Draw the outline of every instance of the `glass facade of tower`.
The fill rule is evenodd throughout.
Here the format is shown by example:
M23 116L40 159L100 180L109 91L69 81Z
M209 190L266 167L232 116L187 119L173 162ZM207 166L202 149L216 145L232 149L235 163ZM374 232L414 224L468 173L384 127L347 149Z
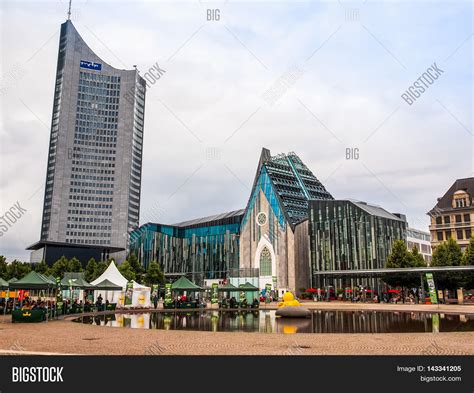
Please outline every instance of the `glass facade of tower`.
M53 107L41 233L41 242L52 242L70 245L102 247L104 253L114 250L126 250L130 232L138 227L139 221L146 83L136 69L126 70L115 68L105 62L89 48L69 19L61 25ZM120 261L124 259L126 251L114 256Z
M337 270L375 269L384 268L394 241L400 239L406 240L406 234L407 222L377 206L369 205L363 202L343 200L334 200L332 201L310 201L309 234L310 238L311 260L312 271L317 272ZM318 286L333 285L331 280L322 279ZM317 286L319 279L315 275L313 281ZM338 286L343 287L344 283L340 282Z
M176 274L186 274L196 282L202 284L204 279L223 279L229 276L229 271L239 269L239 239L240 225L243 212L239 210L225 215L225 217L213 217L195 222L190 222L173 225L166 225L149 223L132 232L130 239L130 251L138 257L145 269L151 261L157 261L164 273L169 275Z

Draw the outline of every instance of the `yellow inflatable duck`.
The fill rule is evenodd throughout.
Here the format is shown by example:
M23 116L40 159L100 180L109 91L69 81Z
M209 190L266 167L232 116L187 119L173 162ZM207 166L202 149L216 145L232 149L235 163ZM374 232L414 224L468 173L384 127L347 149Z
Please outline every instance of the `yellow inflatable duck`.
M278 303L278 308L289 307L287 306L296 307L301 306L300 302L294 298L294 295L290 292L286 292L283 296L283 301Z

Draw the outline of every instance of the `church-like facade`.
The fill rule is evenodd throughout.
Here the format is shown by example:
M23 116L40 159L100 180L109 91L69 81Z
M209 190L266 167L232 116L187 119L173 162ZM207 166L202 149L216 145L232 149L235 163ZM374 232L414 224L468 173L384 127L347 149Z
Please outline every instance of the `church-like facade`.
M308 204L310 200L333 200L332 196L295 153L283 154L272 156L269 150L264 148L261 154L251 194L242 221L240 231L240 267L244 269L250 268L258 273L259 287L264 289L267 283L281 295L287 290L299 292L310 285L310 265L308 227Z

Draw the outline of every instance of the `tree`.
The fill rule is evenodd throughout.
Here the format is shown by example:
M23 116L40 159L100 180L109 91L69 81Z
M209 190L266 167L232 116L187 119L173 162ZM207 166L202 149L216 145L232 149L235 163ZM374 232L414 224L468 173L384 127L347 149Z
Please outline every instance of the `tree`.
M51 273L54 277L58 277L63 278L65 272L69 271L69 263L68 259L64 256L63 256L55 262L54 263L51 268Z
M96 279L101 275L102 275L107 268L108 266L107 262L103 261L99 261L101 262L98 262L96 268L94 272L94 276L92 281Z
M452 237L445 242L440 243L433 252L431 266L437 267L446 266L460 266L463 258L461 248ZM453 289L462 285L463 277L462 273L456 272L440 272L435 274L436 284L439 289Z
M8 263L7 265L6 259L2 254L0 257L0 277L3 277L1 278L6 279L7 275L7 269Z
M418 253L418 250L409 252L406 244L404 240L396 240L393 244L392 250L387 260L386 268L405 268L416 267L418 263L425 263L420 261L420 256L422 261L423 259L422 255ZM408 288L418 287L420 283L420 279L416 274L410 273L402 273L398 274L388 273L383 276L383 281L392 286L410 287Z
M413 268L414 267L426 267L426 263L424 259L422 254L421 254L416 246L417 245L413 246L411 253L412 263Z
M33 264L32 267L35 272L45 275L49 275L50 273L50 269L48 265L42 260L41 262Z
M88 262L86 266L85 273L85 279L87 282L91 282L92 281L96 278L95 276L95 272L97 268L97 263L95 259L96 258L91 258Z
M144 276L145 285L151 286L153 284L164 284L165 282L165 278L163 273L160 268L159 264L155 261L152 261L149 265L147 270Z
M461 265L467 266L474 265L474 235L470 239L469 243L465 250L462 258ZM462 284L465 289L474 289L474 271L466 271L464 275Z
M31 265L28 263L24 263L20 261L16 260L15 260L8 264L7 267L7 280L12 279L10 278L17 277L15 278L20 279L22 278L31 271Z
M135 277L136 281L141 283L143 280L144 269L140 262L136 256L133 252L131 252L128 257L126 261L128 261L131 267L135 274Z
M81 262L75 257L73 257L68 263L68 271L71 272L79 272L83 271Z
M129 281L135 280L136 276L135 272L128 260L125 260L123 263L118 266L118 269L121 274Z

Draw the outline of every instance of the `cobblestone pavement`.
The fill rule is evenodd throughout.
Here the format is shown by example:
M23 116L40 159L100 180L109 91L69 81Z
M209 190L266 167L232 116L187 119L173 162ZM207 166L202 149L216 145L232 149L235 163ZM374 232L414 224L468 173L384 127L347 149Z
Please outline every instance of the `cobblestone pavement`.
M12 324L9 317L0 319L0 355L37 352L48 353L115 355L241 355L344 355L348 354L361 355L385 355L389 354L402 355L453 355L474 354L474 332L432 333L338 334L294 334L222 332L208 332L174 331L109 328L92 325L84 325L65 320L45 322L38 324Z

